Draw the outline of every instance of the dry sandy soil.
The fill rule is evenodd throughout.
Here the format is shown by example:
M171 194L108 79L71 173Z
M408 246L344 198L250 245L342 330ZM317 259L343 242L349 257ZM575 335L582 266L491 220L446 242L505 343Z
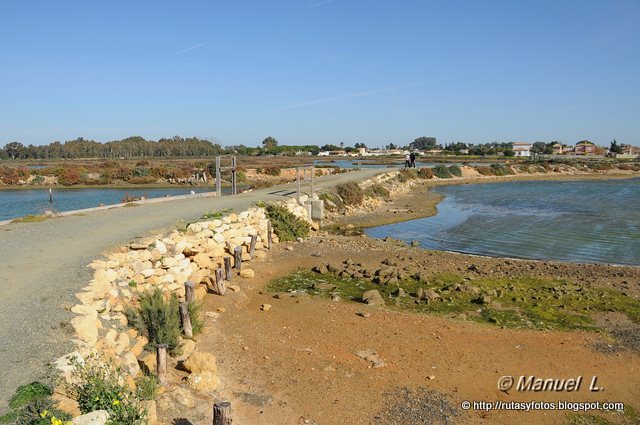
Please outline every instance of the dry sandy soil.
M510 329L457 318L399 311L390 307L373 307L347 300L337 301L300 294L271 294L265 287L272 280L300 268L307 269L320 264L339 264L349 258L368 267L379 267L382 260L391 259L408 273L418 271L428 274L451 272L470 278L517 276L561 278L587 285L617 289L637 298L640 294L640 268L492 258L422 250L397 241L374 240L363 236L341 236L322 233L300 243L276 245L264 262L250 264L257 276L252 279L233 278L242 290L205 298L206 328L198 340L198 349L216 354L221 385L215 393L197 395L186 410L180 403L161 403L160 417L173 424L210 424L212 400L230 400L236 424L510 424L567 423L569 411L531 411L462 409L462 401L508 402L613 401L640 408L640 328L614 312L599 315L599 326L625 337L615 340L596 332ZM356 214L333 217L339 227L370 226L433 215L439 196L423 186L394 198L393 202ZM578 392L503 392L498 389L498 380L504 375L550 378L574 378L582 375L584 382ZM594 375L603 391L589 391L589 383ZM171 389L162 397L180 399L182 392ZM624 424L620 414L608 413L606 418ZM366 350L378 356L366 359L355 354ZM381 359L384 367L373 367Z

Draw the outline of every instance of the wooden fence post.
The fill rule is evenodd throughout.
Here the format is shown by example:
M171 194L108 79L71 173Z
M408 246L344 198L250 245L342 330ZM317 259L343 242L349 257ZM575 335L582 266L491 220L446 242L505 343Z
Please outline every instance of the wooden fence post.
M188 306L188 302L180 302L179 305L179 311L181 319L184 335L189 338L193 338L193 331L189 313Z
M270 221L268 221L267 226L267 249L271 250L272 244L272 225Z
M217 196L221 196L221 179L220 160L220 156L216 156L216 164L215 162L216 169L216 173L215 177L216 181L216 192Z
M258 235L254 234L252 236L251 234L250 251L249 249L250 258L252 259L254 258L256 241L257 241L257 236Z
M232 279L231 264L231 257L227 256L228 257L224 257L225 281L226 280L230 281Z
M296 199L299 204L300 201L301 182L300 180L300 169L298 168L296 168L296 174L297 190Z
M215 287L214 289L217 294L222 296L226 293L226 288L224 276L224 269L222 268L216 268L215 273Z
M185 299L187 303L192 302L195 298L195 283L188 280L184 283L185 289Z
M237 181L236 176L236 158L234 155L232 158L232 195L236 195L237 194L237 190L236 181Z
M232 425L231 408L231 402L220 402L213 405L213 425Z
M158 380L160 384L165 385L167 381L166 379L167 365L167 344L158 344L157 349L156 368Z
M234 265L235 269L239 272L241 268L242 258L242 250L243 250L242 246L238 246L234 248Z

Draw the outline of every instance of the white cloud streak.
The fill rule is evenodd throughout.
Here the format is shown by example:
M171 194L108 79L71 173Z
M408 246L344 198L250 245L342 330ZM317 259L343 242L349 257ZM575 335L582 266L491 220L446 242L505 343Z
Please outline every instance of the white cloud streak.
M208 44L207 42L203 42L190 47L184 49L177 52L175 53L178 55L206 46Z
M361 92L357 92L349 93L333 97L322 98L303 102L284 106L273 109L271 112L280 112L288 110L301 108L326 103L338 101L353 98L368 96L376 94L387 93L406 88L418 86L423 83L410 83L408 84L400 85L384 88L377 89Z
M332 2L336 0L323 0L308 6L311 8L316 8Z

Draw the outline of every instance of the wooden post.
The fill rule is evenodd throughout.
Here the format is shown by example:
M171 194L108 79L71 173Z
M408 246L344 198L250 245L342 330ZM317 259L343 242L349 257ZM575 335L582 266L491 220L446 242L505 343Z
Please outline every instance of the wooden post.
M53 189L49 188L49 201L50 203L54 202L52 200L52 190Z
M296 168L296 175L297 189L297 193L296 198L299 204L300 198L301 185L300 176L300 169L298 168Z
M222 296L225 294L226 290L226 286L224 276L224 269L220 268L216 268L215 273L215 286L214 290L217 294Z
M311 198L313 198L314 194L314 185L315 171L315 167L312 166L311 169L311 191L310 189L311 194Z
M232 279L231 264L231 257L227 256L228 257L224 257L225 281L226 280L230 281Z
M231 408L231 402L220 402L213 405L213 425L232 425Z
M272 244L272 225L270 221L268 221L267 228L267 249L271 250Z
M234 248L234 266L237 271L240 271L241 267L242 259L242 250L243 250L242 246L238 246Z
M192 302L195 298L195 283L188 280L184 283L185 289L185 299L187 303Z
M217 196L221 196L221 181L220 160L220 156L216 156L216 177L215 175L216 183L216 192Z
M250 251L249 249L250 258L253 259L254 257L256 241L257 241L257 236L258 235L254 234L252 236L251 234Z
M157 349L156 368L158 380L164 386L167 382L166 378L167 366L167 344L158 344Z
M237 193L236 180L236 158L234 155L232 158L232 195L236 195Z
M188 302L181 302L179 305L179 311L181 319L184 335L189 338L193 338L193 333L192 326L188 309Z

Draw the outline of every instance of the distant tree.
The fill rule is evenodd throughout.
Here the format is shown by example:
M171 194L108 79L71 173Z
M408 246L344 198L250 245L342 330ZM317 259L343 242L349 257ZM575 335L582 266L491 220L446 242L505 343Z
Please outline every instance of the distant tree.
M262 143L264 149L266 150L270 150L276 148L278 145L278 141L274 138L270 136L266 138L265 138Z
M23 158L26 152L26 147L22 143L18 142L11 142L5 145L4 150L9 157L13 160Z
M393 143L389 143L389 145L387 145L387 149L392 150L397 149L397 145L396 145Z
M326 144L320 147L321 152L322 151L335 151L340 150L338 147L338 146L330 144Z
M536 154L540 154L544 153L546 145L546 143L544 142L536 142L532 144L531 152Z
M508 148L503 151L504 155L508 157L512 157L515 156L515 151L513 149L509 148Z
M347 153L353 153L357 152L357 148L348 146L344 148L344 151Z
M437 145L436 137L419 137L414 140L410 145L413 149L422 150L431 150L436 149Z
M616 154L622 154L623 152L623 150L621 146L616 143L618 142L614 139L611 143L609 151Z
M357 143L353 146L357 149L364 148L366 149L368 147L364 144L366 143Z
M344 148L344 142L340 142L340 148Z

